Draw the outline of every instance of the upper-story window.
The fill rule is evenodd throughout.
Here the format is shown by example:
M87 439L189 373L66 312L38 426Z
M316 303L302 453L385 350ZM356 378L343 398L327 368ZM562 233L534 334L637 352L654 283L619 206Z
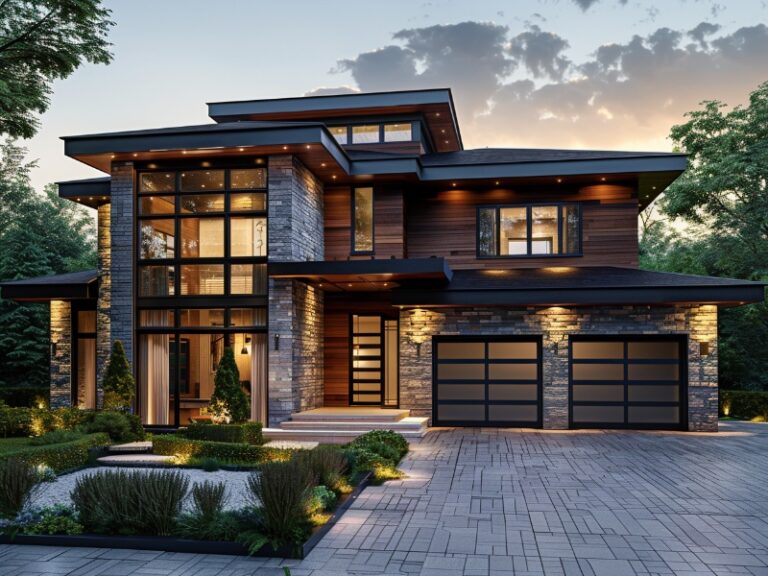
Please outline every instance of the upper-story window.
M202 295L258 295L266 292L267 220L267 177L265 168L189 170L169 172L140 172L138 186L138 223L139 297Z
M372 253L374 250L374 195L373 188L366 187L353 189L352 198L352 216L353 220L352 233L352 253Z
M334 137L339 144L346 145L348 144L348 126L332 126L327 128Z
M379 135L380 127L376 123L371 125L362 125L352 126L352 144L377 143L380 141Z
M411 122L402 122L398 123L372 124L345 126L329 126L328 129L339 144L345 145L350 144L362 144L404 142L409 142L413 140L413 127Z
M397 142L412 141L412 128L411 123L396 123L392 124L384 124L384 142Z
M579 204L542 204L483 207L478 208L477 222L478 238L478 257L514 257L576 255L581 255L581 220Z

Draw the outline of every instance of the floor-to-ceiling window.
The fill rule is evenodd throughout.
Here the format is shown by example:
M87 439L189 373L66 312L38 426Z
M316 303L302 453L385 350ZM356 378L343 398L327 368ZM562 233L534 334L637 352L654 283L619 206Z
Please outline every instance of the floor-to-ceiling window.
M96 409L96 311L90 304L84 305L72 304L72 318L75 337L74 364L74 370L73 405L83 409Z
M233 347L243 389L250 395L253 419L264 420L266 416L267 192L267 174L264 159L249 159L247 164L217 166L208 161L186 169L137 169L137 287L138 397L140 415L145 424L163 426L185 425L192 421L207 418L206 411L213 391L215 372L226 347Z

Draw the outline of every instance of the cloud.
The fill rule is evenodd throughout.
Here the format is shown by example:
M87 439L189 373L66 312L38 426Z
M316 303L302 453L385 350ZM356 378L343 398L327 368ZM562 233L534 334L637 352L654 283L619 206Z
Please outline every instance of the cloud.
M488 23L466 22L458 25L408 29L393 35L397 43L340 62L339 69L350 71L359 88L364 91L443 86L452 87L466 146L527 146L642 149L669 149L671 143L665 140L671 126L684 120L685 113L696 108L704 99L718 99L732 104L741 103L765 78L765 55L768 51L768 27L762 24L741 28L729 34L722 34L718 25L704 22L689 31L661 27L646 36L635 35L625 42L598 46L589 58L571 62L566 56L567 40L533 26L518 34L511 34L507 28ZM530 77L520 77L519 70L528 70Z
M509 52L513 59L523 64L534 77L539 78L547 76L553 79L561 79L570 63L569 59L560 54L569 47L569 43L559 36L550 32L543 32L538 25L531 25L528 31L519 34L510 40Z
M348 86L339 86L337 87L319 87L304 93L303 96L307 97L316 96L338 95L359 93L361 91L356 88Z
M595 4L601 0L572 0L575 4L585 12ZM623 5L627 5L628 0L619 0L619 4Z

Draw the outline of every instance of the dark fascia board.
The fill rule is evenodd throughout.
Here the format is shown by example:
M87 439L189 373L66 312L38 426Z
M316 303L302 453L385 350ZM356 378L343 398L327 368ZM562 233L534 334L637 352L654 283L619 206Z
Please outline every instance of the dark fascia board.
M98 277L84 283L40 284L30 284L22 282L16 283L6 283L0 284L0 291L3 298L21 302L39 302L55 300L96 300L98 291Z
M422 258L418 259L380 259L337 261L276 262L269 262L268 271L270 277L308 277L321 276L328 277L336 275L381 275L385 274L402 275L432 275L439 276L441 280L449 281L452 277L452 271L444 258Z
M57 182L59 196L63 198L88 197L90 196L97 197L109 197L111 190L111 177L96 178L76 180Z
M293 113L302 112L327 112L370 108L427 105L436 105L443 104L449 106L460 149L464 148L452 94L451 88L436 88L431 89L360 93L269 99L216 102L207 103L209 117L217 121L225 120L229 118L263 114Z
M761 284L727 286L653 287L613 288L596 289L510 290L396 290L392 292L392 304L402 306L539 306L662 304L674 303L731 304L739 304L765 301L765 287Z
M422 181L465 180L496 178L516 178L597 174L610 174L656 172L683 172L687 166L687 157L683 154L671 154L667 156L623 157L602 159L528 162L514 163L423 166L417 157L366 160L354 161L353 166L353 175L379 174L416 173Z
M318 144L324 147L348 174L351 169L349 159L328 130L323 125L297 125L271 126L263 128L256 126L234 129L222 123L220 130L206 126L197 131L182 127L178 132L149 130L124 133L110 133L81 136L64 137L66 155L72 157L83 155L111 153L129 153L145 151L207 149L238 147Z

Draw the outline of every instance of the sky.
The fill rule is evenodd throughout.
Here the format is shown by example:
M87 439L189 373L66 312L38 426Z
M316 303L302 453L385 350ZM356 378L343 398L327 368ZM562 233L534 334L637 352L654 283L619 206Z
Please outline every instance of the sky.
M116 24L109 35L115 60L108 66L86 64L67 79L54 82L50 108L42 117L42 130L32 139L20 143L28 148L28 159L38 161L31 177L38 191L49 182L104 175L63 155L61 136L102 132L208 123L205 102L282 97L340 92L446 87L452 88L465 147L532 147L671 151L669 129L704 100L718 99L732 106L747 102L749 92L768 79L768 0L313 0L106 0Z

